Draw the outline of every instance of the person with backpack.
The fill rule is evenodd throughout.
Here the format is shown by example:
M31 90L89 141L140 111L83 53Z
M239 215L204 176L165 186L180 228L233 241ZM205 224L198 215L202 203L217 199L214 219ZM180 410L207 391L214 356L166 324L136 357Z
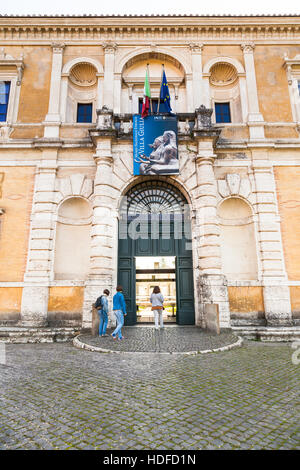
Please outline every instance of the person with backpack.
M104 294L97 298L95 305L95 307L98 311L99 316L100 320L99 327L99 336L102 337L109 336L106 334L106 330L108 322L108 299L109 293L110 293L108 289L104 289L103 293Z
M127 315L126 310L126 306L124 297L123 292L122 294L123 289L121 285L118 285L116 289L117 293L113 296L113 309L116 317L117 323L116 329L115 329L111 335L115 341L115 338L116 340L118 334L118 339L121 340L123 339L122 332L121 330L124 323L124 316L126 316Z

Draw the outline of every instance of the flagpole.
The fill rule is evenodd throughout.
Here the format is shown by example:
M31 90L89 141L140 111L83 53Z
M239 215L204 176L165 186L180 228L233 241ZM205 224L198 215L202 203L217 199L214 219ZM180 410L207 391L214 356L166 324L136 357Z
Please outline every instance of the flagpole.
M157 114L159 113L160 103L160 97L161 89L163 78L164 63L163 65L162 63L161 81L160 82L159 97L158 101Z
M148 77L149 81L150 95L151 95L150 77L149 68L149 64L148 62L147 67ZM152 103L152 95L150 98L150 106L151 114L153 114Z

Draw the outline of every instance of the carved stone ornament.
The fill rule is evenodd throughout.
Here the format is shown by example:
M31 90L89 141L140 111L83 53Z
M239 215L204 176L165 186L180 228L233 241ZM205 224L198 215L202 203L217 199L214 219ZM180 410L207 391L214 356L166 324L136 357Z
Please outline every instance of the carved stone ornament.
M97 79L96 72L97 72L94 66L89 63L85 62L81 62L83 63L76 64L71 70L70 75L70 80L75 84L79 86L87 87L92 86L96 83Z
M242 49L244 53L253 53L255 48L255 44L252 42L248 42L250 43L242 43L241 45L241 49Z
M117 44L112 42L105 42L102 44L103 50L104 48L105 53L111 54L115 53L115 52L117 48Z
M203 104L200 107L195 110L196 116L196 128L198 129L207 128L211 128L212 126L211 118L213 111L214 110L206 108Z
M51 44L53 51L53 53L60 54L62 53L65 47L65 45L66 44L62 43L55 42Z
M248 199L251 194L251 186L250 182L248 178L241 178L239 174L227 174L225 178L217 181L218 187L218 191L221 197L225 198L231 196L240 196L246 199Z
M104 130L108 130L113 128L113 110L109 109L105 104L101 109L97 110L97 129Z
M201 53L203 48L203 43L191 43L190 42L189 47L192 53Z
M236 70L231 64L223 62L219 62L212 67L210 71L211 75L210 76L210 82L212 85L219 86L224 86L232 84L237 80L237 72Z

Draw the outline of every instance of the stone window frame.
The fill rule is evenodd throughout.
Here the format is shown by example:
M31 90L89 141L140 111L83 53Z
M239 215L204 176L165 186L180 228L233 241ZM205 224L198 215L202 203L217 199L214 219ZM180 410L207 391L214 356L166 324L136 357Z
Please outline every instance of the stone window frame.
M10 55L5 53L5 49L3 47L0 51L0 81L6 82L10 82L10 90L7 110L7 114L6 121L0 121L0 127L9 127L17 122L19 104L21 83L23 74L24 67L23 56L18 59L16 59ZM8 67L13 70L4 70Z
M128 100L129 100L127 112L138 113L139 107L139 99L143 98L143 94L145 77L124 77L124 71L127 64L134 59L142 58L145 54L149 55L149 61L151 61L151 53L158 54L168 57L164 60L170 60L173 64L174 61L179 63L183 70L184 78L167 76L168 84L170 93L172 110L176 113L180 107L179 98L179 90L183 85L186 91L186 102L185 106L188 107L189 98L187 88L187 79L192 77L192 69L191 65L184 55L180 52L165 46L161 47L154 45L149 46L144 46L129 52L119 59L115 67L115 79L119 76L120 88L120 98L121 96L121 82L127 86L128 90ZM151 94L152 98L159 98L161 81L161 77L150 77L151 87ZM192 97L192 92L190 94Z
M246 73L242 64L236 59L225 56L219 56L208 61L203 68L203 79L205 92L209 98L209 105L213 110L212 119L214 123L216 122L215 111L215 103L228 102L230 103L231 123L218 123L218 126L222 126L246 124L248 120L248 104L246 80ZM224 99L220 98L215 98L211 96L211 86L209 81L212 67L219 63L226 63L233 66L237 72L239 96L240 98L242 121L236 120L233 103L234 101L234 96L228 96Z
M232 101L229 99L214 99L212 103L213 107L213 114L212 114L214 122L218 125L222 125L231 124L233 123L233 118L232 111L233 113L232 105ZM230 122L216 122L216 109L215 111L216 106L215 105L221 103L227 103L229 104Z
M288 84L293 120L300 127L300 54L296 55L293 59L290 59L286 53L284 56L284 68L286 69Z
M89 126L96 123L96 109L102 108L103 94L104 69L102 64L93 58L83 57L78 57L67 62L63 67L61 75L61 83L60 94L61 98L60 103L60 113L62 125L69 125L71 124L77 126ZM81 96L79 101L76 101L76 106L79 102L82 103L93 103L92 118L92 123L79 123L76 121L77 117L77 105L74 114L75 118L73 121L69 121L66 119L67 115L67 104L69 81L70 74L72 69L77 65L83 63L88 63L95 67L97 80L96 85L96 96L93 100L88 96L85 98Z

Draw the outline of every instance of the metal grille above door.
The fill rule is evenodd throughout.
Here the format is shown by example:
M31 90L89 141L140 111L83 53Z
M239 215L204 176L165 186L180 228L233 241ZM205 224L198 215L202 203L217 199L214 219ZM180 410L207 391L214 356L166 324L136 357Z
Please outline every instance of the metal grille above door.
M127 219L131 219L140 215L161 214L168 214L170 215L179 214L183 215L187 206L187 201L181 192L174 186L164 181L149 180L138 184L130 189L121 203L120 212L120 217L127 217Z

